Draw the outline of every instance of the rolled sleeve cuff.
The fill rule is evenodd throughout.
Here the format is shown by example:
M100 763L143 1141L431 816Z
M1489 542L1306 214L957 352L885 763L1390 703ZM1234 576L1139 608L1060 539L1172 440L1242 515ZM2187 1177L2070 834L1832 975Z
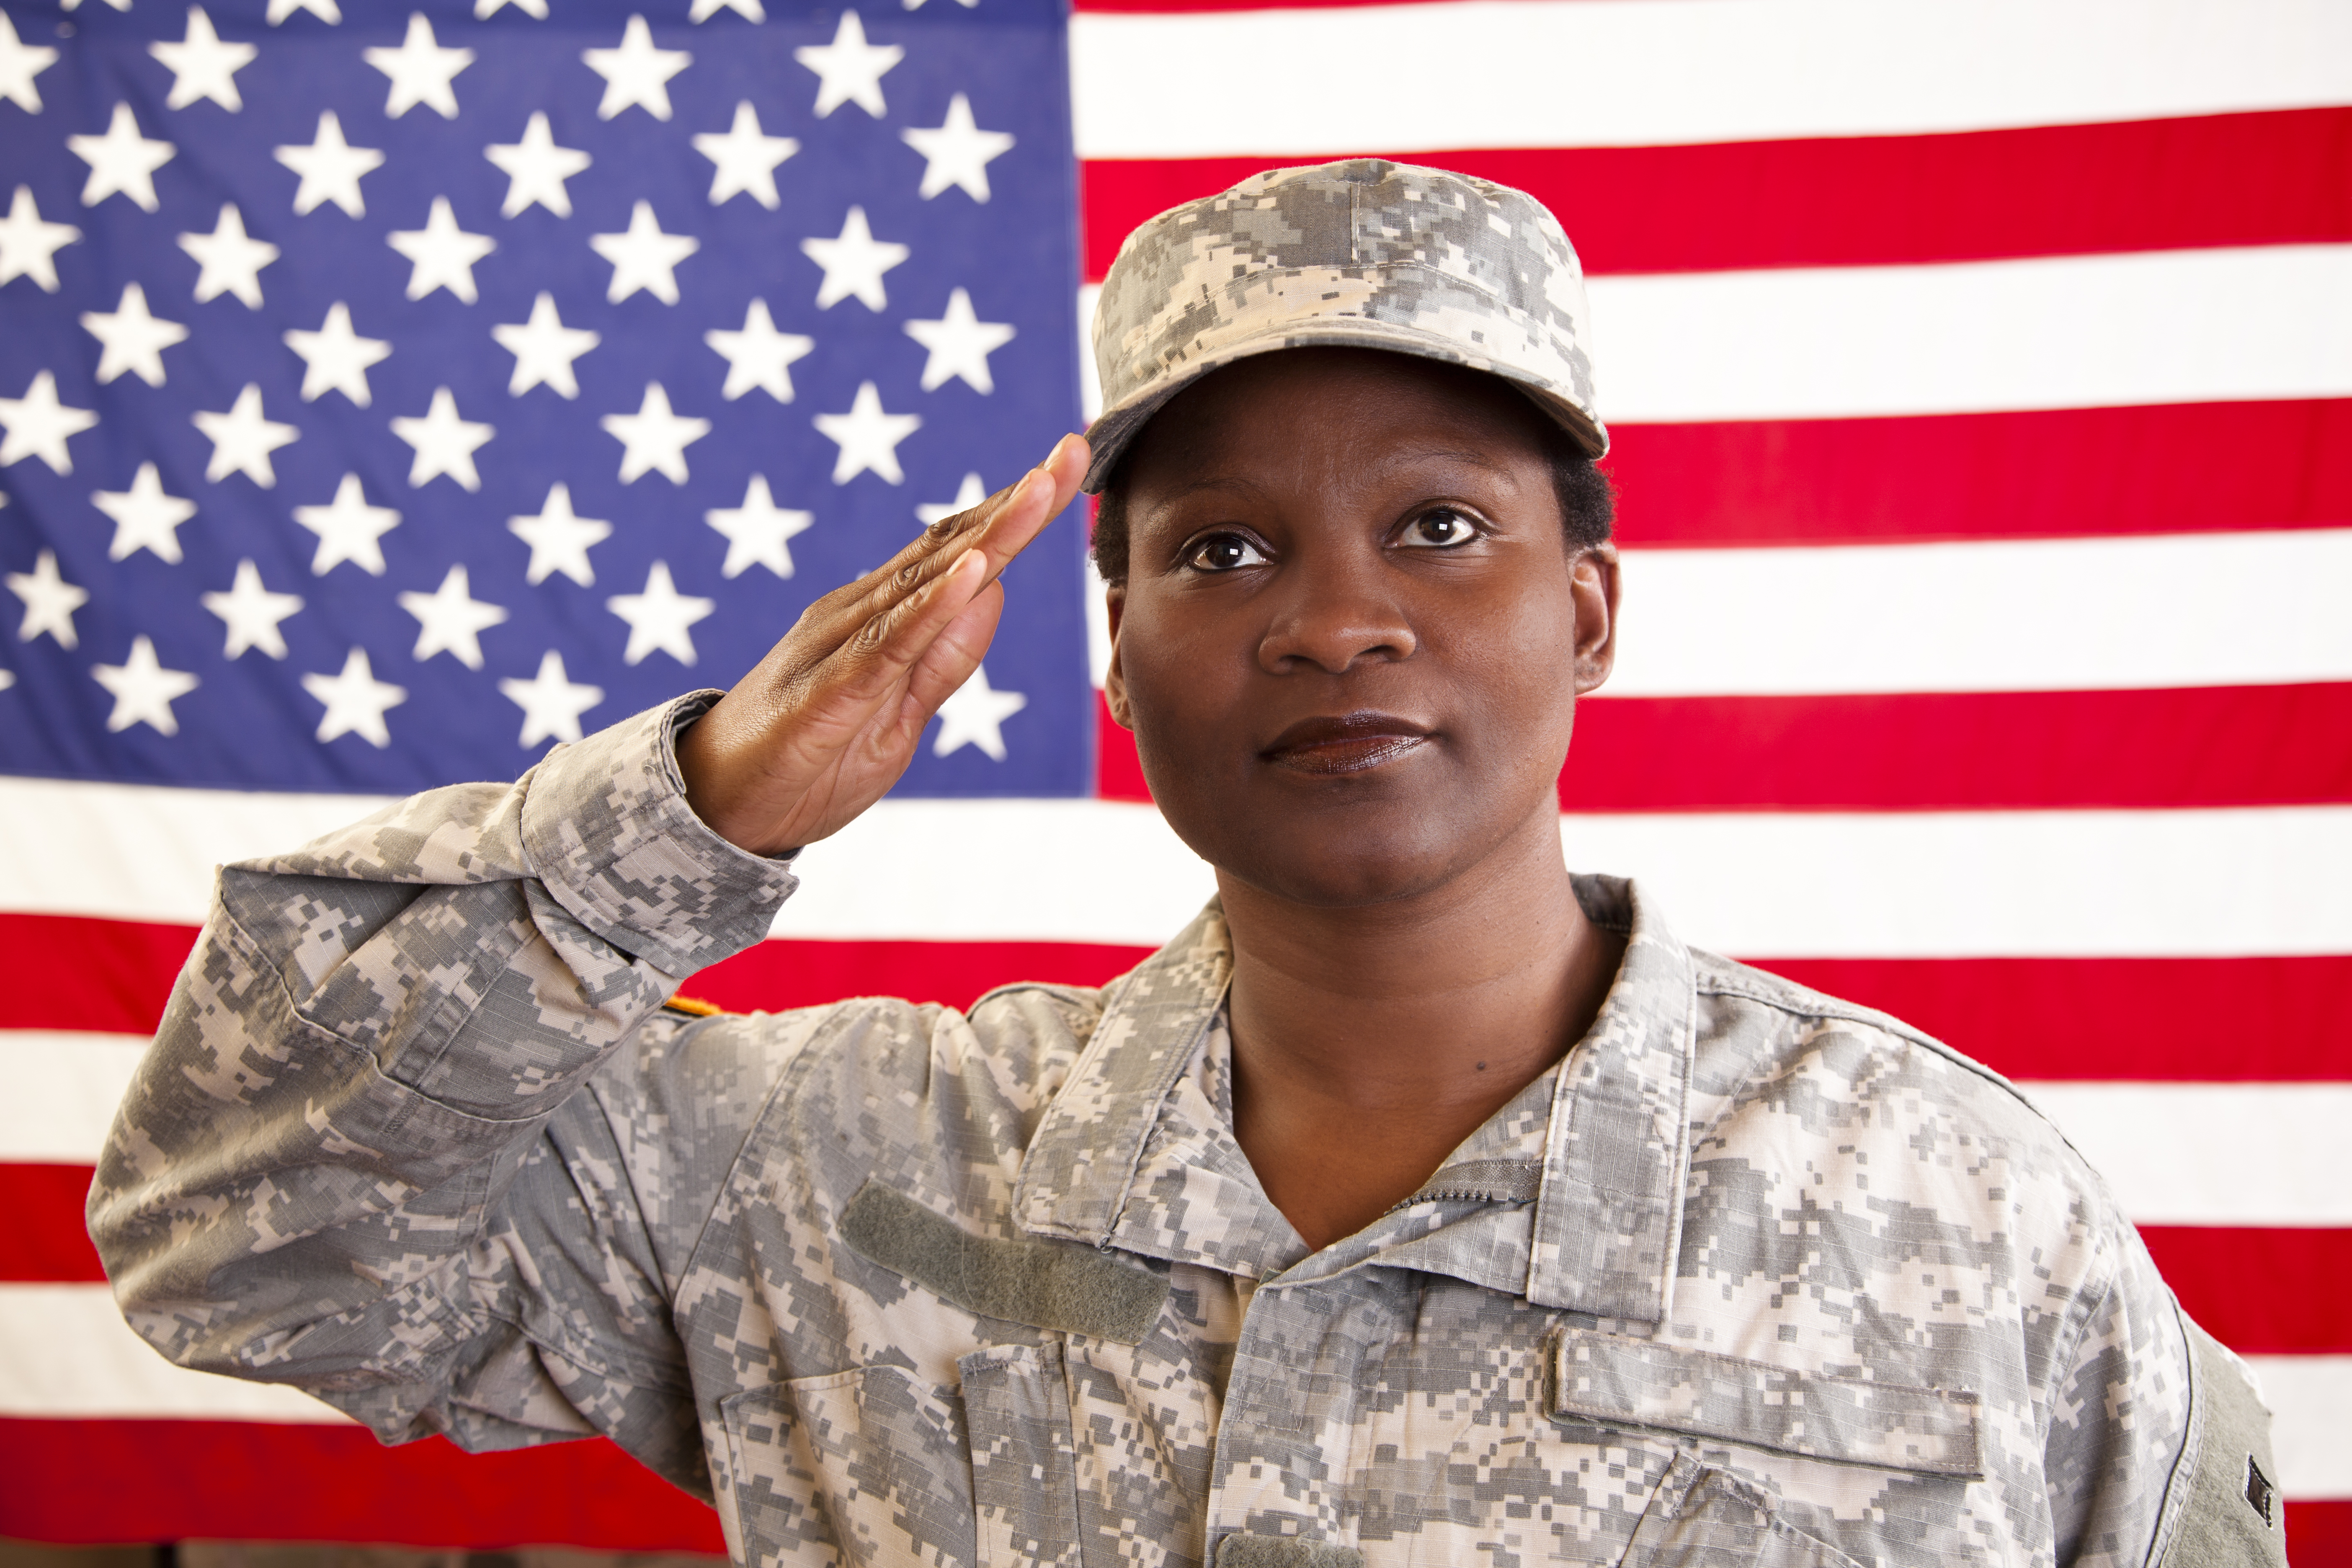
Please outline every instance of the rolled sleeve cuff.
M643 712L574 744L557 748L525 777L520 829L531 868L560 904L601 939L672 975L685 975L743 950L765 937L777 910L798 884L785 859L764 858L735 847L712 831L688 806L676 757L675 738L722 695L705 689Z

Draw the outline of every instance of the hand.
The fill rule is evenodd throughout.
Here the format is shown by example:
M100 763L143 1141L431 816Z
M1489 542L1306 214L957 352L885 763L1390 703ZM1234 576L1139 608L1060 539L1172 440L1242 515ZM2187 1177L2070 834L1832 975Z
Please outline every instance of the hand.
M904 773L929 718L982 663L1003 610L1002 570L1073 498L1089 460L1086 440L1070 434L1036 469L972 509L932 525L883 567L814 601L764 659L680 737L677 751L688 803L706 824L737 847L763 856L810 844L837 831L883 795Z

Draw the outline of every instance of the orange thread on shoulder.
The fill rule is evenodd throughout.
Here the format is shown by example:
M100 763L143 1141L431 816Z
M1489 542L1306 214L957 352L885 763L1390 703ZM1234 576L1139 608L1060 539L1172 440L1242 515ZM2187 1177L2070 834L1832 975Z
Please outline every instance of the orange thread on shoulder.
M687 996L681 993L674 994L665 1002L664 1006L670 1010L699 1017L722 1016L724 1009L709 1002Z

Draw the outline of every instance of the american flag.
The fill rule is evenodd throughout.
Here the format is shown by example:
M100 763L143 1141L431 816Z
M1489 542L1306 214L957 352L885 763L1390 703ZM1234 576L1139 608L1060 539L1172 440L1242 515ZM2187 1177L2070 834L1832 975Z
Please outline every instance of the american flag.
M58 1540L226 1537L717 1550L711 1518L601 1442L469 1459L436 1441L390 1451L302 1396L175 1372L119 1326L79 1227L89 1160L224 860L288 845L412 788L516 773L546 747L692 685L730 683L814 595L887 556L926 515L1008 480L1085 412L1078 323L1121 236L1139 219L1273 163L1384 153L1518 184L1557 211L1589 267L1628 583L1621 671L1583 713L1560 796L1572 862L1642 878L1685 936L1906 1016L2021 1080L2111 1180L2190 1311L2253 1362L2273 1408L2294 1560L2352 1564L2352 1186L2336 1158L2352 1089L2352 11L2332 0L1482 0L1252 9L1213 0L908 0L821 11L774 0L497 0L381 8L355 0L6 0L0 47L0 926L11 961L0 1005L0 1535ZM1104 656L1073 515L1017 564L1005 630L891 801L821 847L772 940L688 986L723 1005L775 1007L882 990L961 1005L1002 978L1106 979L1181 924L1210 885L1149 805L1131 748L1089 689Z

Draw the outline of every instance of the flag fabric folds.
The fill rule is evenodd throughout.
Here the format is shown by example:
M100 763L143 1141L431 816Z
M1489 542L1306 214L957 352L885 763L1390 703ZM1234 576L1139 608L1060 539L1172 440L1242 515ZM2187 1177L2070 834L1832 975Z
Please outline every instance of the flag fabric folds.
M1439 164L1528 188L1556 211L1588 266L1626 564L1622 668L1582 712L1560 796L1571 862L1642 878L1687 937L1902 1016L2020 1079L2109 1177L2189 1309L2255 1366L2273 1408L2294 1561L2352 1563L2352 1189L2334 1155L2352 1097L2352 16L2324 0L1863 6L1844 0L1466 0L1262 9L1210 0L912 0L848 11L755 0L431 0L391 9L319 0L4 0L0 19L0 1535L72 1540L210 1536L718 1551L710 1516L600 1442L469 1458L436 1441L389 1451L302 1394L176 1372L120 1326L79 1222L105 1120L203 915L213 865L299 840L417 787L517 773L547 749L689 686L730 684L811 600L1016 475L1087 412L1081 321L1120 237L1139 220L1269 165L1371 153ZM689 985L722 1005L778 1007L881 990L961 1005L1002 979L1108 979L1180 926L1211 884L1168 830L1097 693L1105 648L1075 511L1014 567L1004 630L890 801L806 857L807 883L766 943Z

